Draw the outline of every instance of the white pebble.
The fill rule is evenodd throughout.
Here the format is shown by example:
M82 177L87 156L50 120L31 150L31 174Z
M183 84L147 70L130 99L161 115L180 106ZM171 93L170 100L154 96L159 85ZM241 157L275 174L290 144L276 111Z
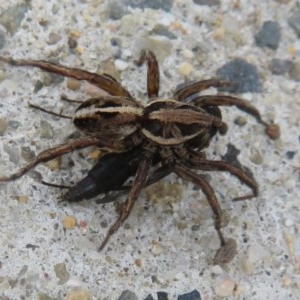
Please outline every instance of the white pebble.
M190 63L184 62L181 65L180 64L178 69L180 74L186 76L188 76L194 69L194 68Z
M233 294L234 286L235 288L235 283L232 279L231 277L227 276L226 277L219 281L215 286L215 292L217 296L226 297L227 297Z
M125 70L126 68L127 70L128 64L128 63L122 60L118 59L114 62L116 69L117 69L121 71Z

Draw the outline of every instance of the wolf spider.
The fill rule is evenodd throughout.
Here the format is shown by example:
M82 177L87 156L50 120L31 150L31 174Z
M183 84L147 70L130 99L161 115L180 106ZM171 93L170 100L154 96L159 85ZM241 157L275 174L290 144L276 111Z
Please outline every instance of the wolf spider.
M108 231L100 246L99 251L103 249L109 239L119 228L128 217L144 185L151 170L153 158L158 154L160 165L187 181L191 181L202 189L214 214L214 225L221 243L221 248L227 244L221 230L221 208L213 188L205 178L192 170L209 171L223 171L228 172L237 178L251 189L252 193L235 198L234 201L250 199L258 195L258 183L243 170L224 161L214 161L207 159L203 150L208 147L212 138L216 133L225 134L228 126L222 121L220 106L233 106L253 116L256 120L267 128L269 125L263 121L258 110L249 103L241 99L227 95L198 95L199 92L211 87L221 87L232 86L231 82L215 79L204 80L191 83L177 90L172 97L167 99L159 98L159 67L155 56L150 50L143 50L137 65L147 64L147 93L149 100L148 104L144 105L132 97L130 93L118 82L112 77L106 74L100 75L79 69L70 68L45 61L16 59L0 56L0 61L16 66L30 66L39 68L43 70L79 80L84 80L106 91L108 95L86 100L77 108L72 119L75 125L85 135L75 140L43 151L21 169L9 176L0 178L0 182L4 182L16 180L40 163L48 161L67 153L90 146L95 146L115 152L121 153L129 150L134 147L139 146L141 150L140 160L137 165L134 179L126 200L118 218ZM192 99L187 103L187 98Z

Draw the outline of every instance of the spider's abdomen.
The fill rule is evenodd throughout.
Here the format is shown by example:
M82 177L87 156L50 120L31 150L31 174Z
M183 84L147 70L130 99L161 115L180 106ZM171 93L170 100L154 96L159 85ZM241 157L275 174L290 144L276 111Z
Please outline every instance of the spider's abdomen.
M146 138L157 144L169 146L178 145L190 141L199 136L204 137L210 136L211 127L222 127L222 120L215 116L198 107L176 101L172 99L164 99L162 100L156 100L148 104L144 111L141 131Z

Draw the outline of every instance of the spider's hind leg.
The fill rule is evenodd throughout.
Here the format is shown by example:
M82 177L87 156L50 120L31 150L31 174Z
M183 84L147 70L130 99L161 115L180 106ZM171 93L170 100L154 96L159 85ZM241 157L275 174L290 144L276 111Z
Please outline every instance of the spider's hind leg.
M221 223L222 213L220 205L217 199L213 189L209 183L201 176L191 171L182 165L176 164L174 168L174 172L179 176L185 180L191 182L192 182L196 185L199 186L205 195L214 214L215 220L215 228L218 234L220 240L221 246L222 247L226 245L225 239L221 231Z

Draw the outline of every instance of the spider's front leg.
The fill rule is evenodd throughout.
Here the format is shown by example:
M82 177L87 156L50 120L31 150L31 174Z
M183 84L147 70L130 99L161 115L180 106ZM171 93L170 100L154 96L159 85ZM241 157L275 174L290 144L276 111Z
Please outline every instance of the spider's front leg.
M86 136L68 143L62 144L50 149L45 150L39 154L32 160L22 168L17 171L9 176L5 177L0 177L0 182L6 182L15 180L19 178L36 166L42 162L46 162L68 153L91 146L96 146L104 148L109 148L113 149L117 151L122 151L121 146L114 142L101 140L99 138L91 136Z
M0 61L7 63L14 66L30 66L39 68L45 71L61 75L65 77L73 78L81 81L85 80L94 85L102 89L111 95L116 96L132 98L129 92L118 82L111 76L106 74L101 75L76 68L71 68L41 60L32 60L18 59L14 59L10 57L6 57L0 56Z
M145 62L146 59L147 63L147 92L149 99L156 98L158 97L159 89L160 78L159 69L158 63L154 54L154 53L149 50L142 50L140 58L136 62L137 65L140 66Z
M144 157L141 161L138 167L137 172L135 177L127 199L122 208L120 215L113 225L110 228L100 246L98 251L101 251L105 246L110 238L120 227L129 215L132 209L134 204L138 197L147 179L148 174L151 166L151 159Z

